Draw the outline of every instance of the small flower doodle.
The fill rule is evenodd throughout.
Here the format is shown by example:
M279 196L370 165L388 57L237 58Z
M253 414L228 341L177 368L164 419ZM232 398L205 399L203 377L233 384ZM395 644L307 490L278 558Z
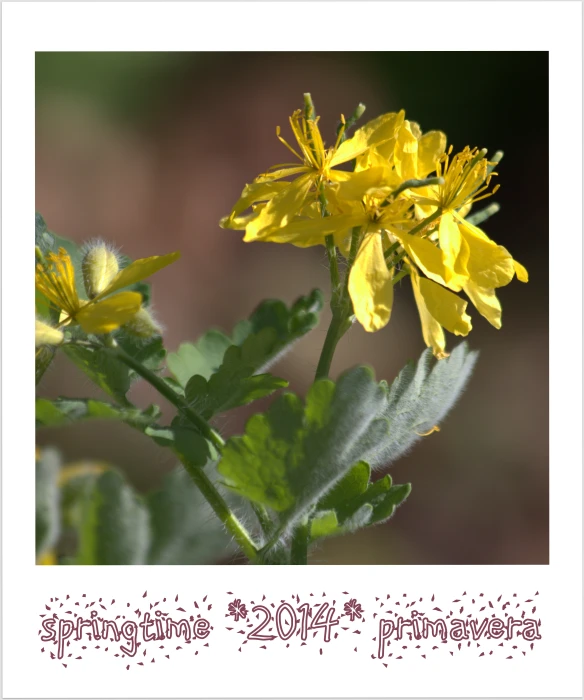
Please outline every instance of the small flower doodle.
M245 604L242 604L240 599L234 599L234 601L228 605L229 616L233 616L235 622L237 622L241 619L247 619L247 610Z
M348 602L344 604L344 614L350 618L351 622L354 622L356 618L362 618L362 614L364 611L361 605L357 602L355 598L351 598Z

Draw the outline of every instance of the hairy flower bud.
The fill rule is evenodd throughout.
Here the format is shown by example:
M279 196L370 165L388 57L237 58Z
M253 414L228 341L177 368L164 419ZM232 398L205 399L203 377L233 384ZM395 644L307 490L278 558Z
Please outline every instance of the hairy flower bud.
M155 320L150 312L145 307L141 307L134 317L122 327L131 334L140 338L147 339L158 335L162 335L162 328Z
M104 291L116 276L119 270L118 259L114 252L107 248L104 243L99 243L87 249L82 261L82 269L84 285L88 298L92 299Z
M35 318L35 348L45 345L52 345L54 346L59 345L63 342L64 336L61 331Z

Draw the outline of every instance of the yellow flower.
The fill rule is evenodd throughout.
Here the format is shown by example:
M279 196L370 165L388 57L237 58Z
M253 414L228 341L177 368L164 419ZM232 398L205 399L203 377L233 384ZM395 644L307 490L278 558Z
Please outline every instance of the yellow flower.
M436 166L436 174L444 179L444 184L428 186L412 192L411 196L416 204L418 216L424 217L440 212L436 241L440 248L444 265L444 274L442 283L456 291L460 290L469 280L480 286L495 288L508 284L514 276L514 264L512 256L502 246L498 246L476 227L465 221L464 217L470 210L473 203L490 196L497 191L498 186L488 193L491 178L495 173L488 173L489 163L484 156L487 151L467 148L450 159L452 147L441 157ZM489 278L489 284L485 283L485 276Z
M332 235L344 255L348 258L350 242L348 235L353 228L361 229L359 244L349 277L348 289L357 319L368 332L377 331L388 323L391 313L393 294L393 272L389 269L384 256L384 250L390 242L386 232L396 230L399 225L404 224L411 218L408 214L412 202L404 198L398 198L392 202L386 202L389 192L387 188L372 190L360 201L350 199L355 181L340 184L338 190L330 192L328 202L335 214L325 218L314 212L312 217L299 219L269 234L265 240L280 243L291 243L299 247L306 247L322 244L325 236ZM373 168L357 174L376 181L381 175ZM362 191L360 183L354 191Z
M383 329L391 317L395 283L409 273L420 316L424 340L438 358L447 356L444 330L465 337L473 327L466 311L469 302L455 293L463 291L477 309L496 329L501 327L501 307L494 290L507 284L515 277L527 283L527 272L504 247L496 244L481 230L465 219L473 204L495 193L497 186L489 192L494 163L486 160L486 150L466 148L452 157L452 147L446 152L446 135L439 131L422 132L417 123L405 120L403 111L373 119L343 144L340 137L332 148L326 149L316 121L296 111L290 121L297 144L296 150L277 135L301 162L276 166L247 186L232 211L220 225L245 231L244 241L260 240L306 247L323 244L329 235L349 262L347 286L355 316L367 332ZM409 180L425 180L434 171L441 183L417 187ZM355 159L355 172L337 169L340 164Z
M88 301L79 298L75 282L75 271L70 257L65 249L60 248L58 253L48 253L46 263L37 263L35 279L35 286L61 312L60 327L78 323L86 333L102 334L111 332L130 320L141 308L142 298L141 294L129 291L119 292L123 288L142 280L169 264L177 260L180 256L178 252L162 256L156 256L134 261L114 276L101 292Z
M320 187L339 182L349 182L357 174L336 168L354 159L372 147L391 138L403 120L403 112L386 114L368 123L356 131L352 138L342 141L344 118L334 147L326 148L316 119L307 118L299 109L290 117L290 124L297 143L296 149L282 139L279 127L276 135L300 162L275 166L266 173L257 177L251 185L247 185L229 216L221 220L220 224L223 228L246 229L244 241L271 240L270 234L291 223L295 216L302 211L310 197L315 198ZM268 202L247 216L240 216L243 211L261 202ZM294 177L291 182L281 180L288 177Z
M401 182L411 179L423 179L436 170L437 162L444 153L446 146L446 135L439 131L431 131L424 134L417 123L404 119L395 132L393 137L357 158L356 171L362 170L379 165L381 161L387 163L394 168L394 174L393 181L389 183L395 187Z

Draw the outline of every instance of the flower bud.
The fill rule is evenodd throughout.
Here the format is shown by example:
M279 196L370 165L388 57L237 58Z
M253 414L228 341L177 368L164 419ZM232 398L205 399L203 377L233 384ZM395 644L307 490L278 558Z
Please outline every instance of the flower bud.
M35 318L35 348L45 345L54 345L52 346L60 345L64 339L64 334L59 330Z
M143 339L151 338L155 336L162 335L162 328L154 319L150 312L145 307L141 307L131 320L122 327L128 332L133 335Z
M118 260L114 252L108 249L104 243L99 243L87 249L82 261L82 269L84 285L88 298L92 299L106 290L108 286L118 274L119 269Z

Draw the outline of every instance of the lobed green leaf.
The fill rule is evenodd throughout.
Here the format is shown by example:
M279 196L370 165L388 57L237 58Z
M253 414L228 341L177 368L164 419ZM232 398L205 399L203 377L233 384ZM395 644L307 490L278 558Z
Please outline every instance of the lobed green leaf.
M113 471L107 471L96 479L94 486L82 509L83 517L79 532L79 546L74 563L79 564L105 565L146 564L150 538L149 515L146 508L120 474Z
M221 367L228 349L234 346L241 347L241 359L253 369L253 373L260 373L279 358L293 343L317 325L323 303L321 291L315 289L310 295L299 298L290 309L282 302L275 300L266 300L255 310L249 319L238 323L235 327L231 337L217 330L211 330L194 343L183 343L176 353L169 353L167 366L181 386L185 387L192 376L199 375L208 381Z

